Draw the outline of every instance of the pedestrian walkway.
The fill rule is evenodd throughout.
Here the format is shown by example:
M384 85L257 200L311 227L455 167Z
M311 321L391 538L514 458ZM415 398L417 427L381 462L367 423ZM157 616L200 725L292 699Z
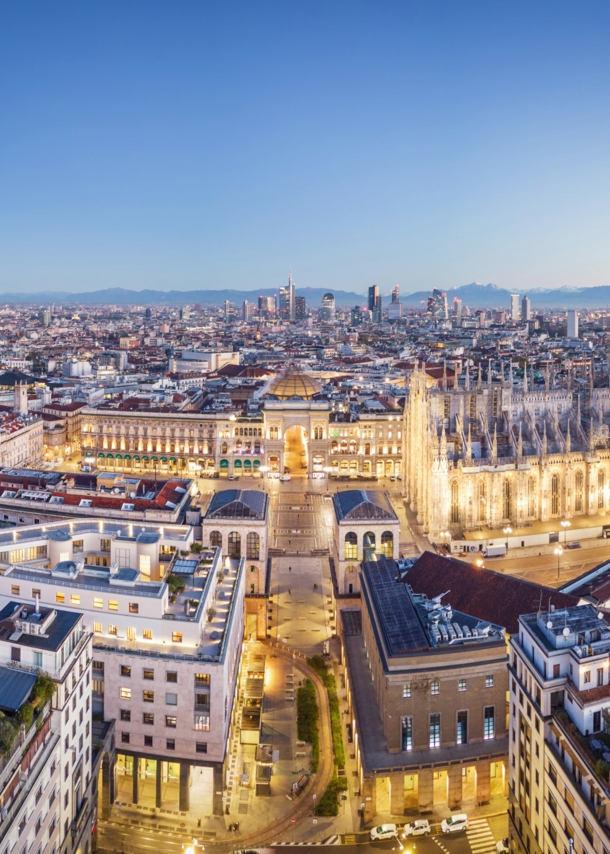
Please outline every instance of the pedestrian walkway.
M472 854L495 854L495 841L488 822L485 818L471 820L469 828L466 833L471 848Z

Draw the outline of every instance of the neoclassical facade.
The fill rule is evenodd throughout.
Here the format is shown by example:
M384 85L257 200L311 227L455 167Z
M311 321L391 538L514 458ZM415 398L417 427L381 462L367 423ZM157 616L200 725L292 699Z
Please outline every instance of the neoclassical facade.
M97 465L101 470L172 474L187 473L192 476L259 477L268 471L272 476L286 473L322 477L329 476L353 477L390 476L402 474L403 462L402 410L390 411L381 406L377 410L356 412L323 398L316 399L321 387L312 378L294 371L273 382L261 403L260 412L252 416L243 416L237 412L179 412L160 410L121 410L113 407L87 408L82 415L82 462Z
M443 542L476 532L502 537L506 528L528 529L546 523L559 532L561 523L587 516L587 525L603 524L610 508L610 389L594 389L590 383L574 391L568 378L567 388L554 389L548 375L543 388L529 389L527 375L522 386L516 387L509 381L483 383L480 377L471 389L469 376L454 388L428 387L424 372L416 369L412 376L404 420L405 446L405 492L408 503L432 541Z

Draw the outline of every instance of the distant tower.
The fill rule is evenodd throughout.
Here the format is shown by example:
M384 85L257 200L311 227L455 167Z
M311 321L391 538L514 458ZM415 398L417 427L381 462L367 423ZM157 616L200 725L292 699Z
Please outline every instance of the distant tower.
M570 338L574 338L574 339L579 337L579 328L578 330L579 323L579 316L578 311L574 310L568 310L567 315L567 337Z
M518 322L520 319L520 307L519 294L511 294L511 320L514 322Z
M531 302L528 296L526 295L522 298L521 307L521 319L524 321L531 321Z
M373 323L381 323L382 317L382 299L377 285L369 286L368 293L368 307L371 314Z
M19 414L24 415L28 414L28 388L27 383L19 381L15 382L14 395L14 411Z
M335 319L336 310L335 301L335 296L330 292L323 295L320 314L322 320L333 322Z

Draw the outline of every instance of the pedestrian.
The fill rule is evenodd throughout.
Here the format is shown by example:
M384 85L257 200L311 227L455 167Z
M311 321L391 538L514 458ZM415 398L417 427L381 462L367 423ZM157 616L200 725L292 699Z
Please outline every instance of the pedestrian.
M199 816L197 826L199 829L201 826L201 819Z
M289 572L291 572L291 566L289 566Z

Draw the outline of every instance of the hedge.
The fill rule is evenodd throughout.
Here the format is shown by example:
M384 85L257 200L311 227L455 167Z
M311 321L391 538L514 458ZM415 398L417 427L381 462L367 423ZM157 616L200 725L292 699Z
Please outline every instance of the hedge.
M304 685L297 690L297 735L300 740L308 742L312 745L312 770L317 771L319 759L319 713L315 689L311 680L306 679Z

